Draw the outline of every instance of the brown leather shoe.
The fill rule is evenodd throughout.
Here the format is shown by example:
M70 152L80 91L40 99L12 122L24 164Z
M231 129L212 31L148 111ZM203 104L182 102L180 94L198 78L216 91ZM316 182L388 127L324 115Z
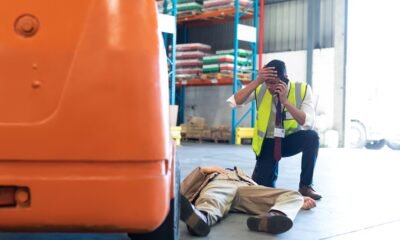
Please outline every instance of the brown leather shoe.
M277 234L285 232L289 230L293 225L293 221L284 214L276 211L271 211L267 213L267 214L259 216L253 216L248 218L247 221L247 225L250 230L254 231L271 233L272 234Z
M320 194L316 193L314 189L310 186L303 186L299 188L299 192L304 196L306 196L310 197L315 200L318 200L322 198L322 196Z
M201 236L206 236L210 233L210 228L207 222L207 218L202 212L197 209L190 203L188 199L181 195L180 197L181 211L180 215L180 219L185 222L189 231L192 235Z

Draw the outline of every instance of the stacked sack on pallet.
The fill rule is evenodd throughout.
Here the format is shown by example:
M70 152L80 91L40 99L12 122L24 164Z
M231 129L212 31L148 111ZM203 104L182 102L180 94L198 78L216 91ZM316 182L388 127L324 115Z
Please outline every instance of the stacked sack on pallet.
M219 142L221 141L226 142L231 140L231 130L229 126L225 125L220 125L218 126L213 126L211 129L211 137L214 141L215 142Z
M212 46L204 44L198 43L192 43L188 44L176 44L176 78L179 80L195 79L202 73L203 57L210 55L211 47Z
M201 13L203 9L203 0L177 0L177 14L178 16L185 15L195 15ZM164 13L164 2L166 1L157 1L157 3L158 9L160 13ZM172 11L172 2L171 0L167 0L167 9L166 13L171 15Z
M177 0L177 15L180 16L184 15L186 16L190 15L194 15L202 13L203 9L203 0Z
M234 70L234 50L221 50L216 52L216 55L204 56L203 59L203 73L232 73ZM239 72L244 72L252 70L252 61L251 59L252 51L242 49L238 49L238 56L239 56L237 60L238 64L237 68Z
M231 138L231 130L229 126L225 125L220 125L209 128L205 118L201 117L191 116L188 119L187 123L180 125L181 129L181 134L182 138L186 139L203 141L204 140L209 140L213 141L217 143L222 141L223 142L229 142Z
M204 6L203 11L205 12L209 11L213 11L223 9L230 8L234 7L235 3L235 0L204 0L203 5ZM244 8L249 6L254 2L251 0L239 0L240 7L244 7Z
M183 137L187 139L195 139L197 140L210 139L211 135L211 132L206 122L205 118L193 116L189 116L187 123L181 125L182 129L182 133L181 131L182 137Z

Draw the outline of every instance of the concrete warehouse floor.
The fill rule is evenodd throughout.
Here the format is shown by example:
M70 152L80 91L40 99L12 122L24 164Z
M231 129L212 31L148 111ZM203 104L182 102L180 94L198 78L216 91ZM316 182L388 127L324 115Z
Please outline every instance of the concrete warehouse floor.
M261 240L272 239L299 240L327 239L338 240L371 239L400 239L400 208L399 203L400 191L397 185L400 181L400 152L385 148L377 151L370 150L336 149L321 149L314 177L315 189L324 196L322 200L318 201L318 206L310 211L301 211L295 220L293 228L287 232L276 236L263 233L252 232L247 229L246 223L247 215L239 214L231 214L224 220L212 228L209 236L204 238L193 237L188 234L185 225L181 223L181 240L198 239L208 239L212 240L229 239L244 239ZM251 175L255 162L253 153L249 145L238 146L219 144L192 144L184 143L178 150L178 156L181 162L182 177L186 176L196 166L217 165L228 167L236 165ZM0 233L0 240L46 240L50 239L65 240L128 240L126 234L30 234ZM280 173L277 185L279 187L297 190L300 171L300 155L289 158L282 159L280 165Z

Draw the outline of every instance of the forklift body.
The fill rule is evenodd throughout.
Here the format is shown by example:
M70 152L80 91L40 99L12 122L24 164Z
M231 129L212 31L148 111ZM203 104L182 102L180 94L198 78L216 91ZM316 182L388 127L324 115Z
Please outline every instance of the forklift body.
M0 2L0 229L7 231L29 231L120 232L143 233L157 229L166 218L176 191L175 172L175 149L170 137L168 118L168 80L166 55L158 25L154 0L71 0L66 1L38 0L32 1L14 0Z

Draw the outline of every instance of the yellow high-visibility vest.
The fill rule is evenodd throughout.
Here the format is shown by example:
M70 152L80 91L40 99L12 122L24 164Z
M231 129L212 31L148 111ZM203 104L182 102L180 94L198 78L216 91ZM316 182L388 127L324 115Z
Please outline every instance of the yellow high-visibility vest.
M256 103L257 111L257 115L254 130L252 144L253 149L257 156L260 154L262 145L266 135L273 99L271 93L268 91L266 83L264 83L257 87L255 94ZM288 96L288 101L294 105L299 110L302 102L303 102L307 88L307 84L298 82L290 82L290 86ZM299 125L295 119L288 119L284 118L283 123L285 131L285 136L292 134L300 129ZM288 115L284 111L284 115Z

